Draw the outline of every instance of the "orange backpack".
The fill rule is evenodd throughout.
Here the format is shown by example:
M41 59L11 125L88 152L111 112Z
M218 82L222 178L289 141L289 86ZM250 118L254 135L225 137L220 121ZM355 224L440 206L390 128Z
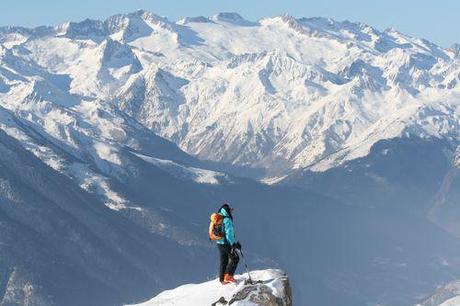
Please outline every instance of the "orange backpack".
M225 237L223 222L224 218L223 216L217 213L213 213L212 215L211 213L210 219L209 232L208 232L210 240L215 241L220 240Z

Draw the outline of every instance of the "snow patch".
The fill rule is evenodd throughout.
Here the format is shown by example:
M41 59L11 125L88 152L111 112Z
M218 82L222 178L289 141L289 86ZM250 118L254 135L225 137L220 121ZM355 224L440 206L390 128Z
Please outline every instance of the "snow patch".
M119 156L118 155L118 150L113 146L100 142L96 142L94 145L97 154L101 159L109 162L119 166L122 166L122 162Z
M191 167L187 167L176 163L172 161L155 158L141 154L135 152L135 155L147 162L148 162L171 174L176 177L187 180L193 180L198 183L203 184L218 184L221 182L218 180L223 180L230 181L226 174L209 170L202 169Z
M457 297L454 297L446 301L439 305L440 306L456 306L460 305L460 296L455 296Z

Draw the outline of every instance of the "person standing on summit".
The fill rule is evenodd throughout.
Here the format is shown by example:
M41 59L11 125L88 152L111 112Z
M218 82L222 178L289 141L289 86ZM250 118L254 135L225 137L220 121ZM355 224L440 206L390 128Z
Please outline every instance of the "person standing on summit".
M236 242L234 230L233 217L232 213L233 209L227 203L222 205L218 212L211 215L211 222L209 230L209 238L217 242L220 257L219 280L223 285L235 282L234 276L239 260L237 249L241 249L241 243Z

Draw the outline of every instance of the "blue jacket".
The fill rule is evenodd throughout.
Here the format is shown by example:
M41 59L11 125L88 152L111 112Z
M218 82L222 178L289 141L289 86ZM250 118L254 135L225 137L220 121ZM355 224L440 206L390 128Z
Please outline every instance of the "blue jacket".
M224 217L224 218L223 222L225 235L225 239L224 238L221 239L216 242L219 244L225 244L225 240L231 245L235 244L235 238L233 221L232 220L225 209L221 209L218 213Z

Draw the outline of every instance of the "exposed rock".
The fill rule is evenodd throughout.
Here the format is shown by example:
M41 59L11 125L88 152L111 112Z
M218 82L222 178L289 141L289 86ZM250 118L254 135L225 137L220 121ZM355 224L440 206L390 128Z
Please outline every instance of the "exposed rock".
M417 306L436 306L453 305L455 304L444 303L452 299L460 296L460 279L447 284L437 289L436 292Z
M258 306L292 306L292 300L291 290L288 278L286 274L280 270L263 270L251 272L251 276L255 281L250 284L246 283L247 276L239 275L235 276L237 283L223 286L216 280L200 284L191 284L182 286L172 290L165 291L149 301L138 306L152 306L169 305L173 304L177 306L186 305L202 305L221 306L219 305L247 306L251 305Z

